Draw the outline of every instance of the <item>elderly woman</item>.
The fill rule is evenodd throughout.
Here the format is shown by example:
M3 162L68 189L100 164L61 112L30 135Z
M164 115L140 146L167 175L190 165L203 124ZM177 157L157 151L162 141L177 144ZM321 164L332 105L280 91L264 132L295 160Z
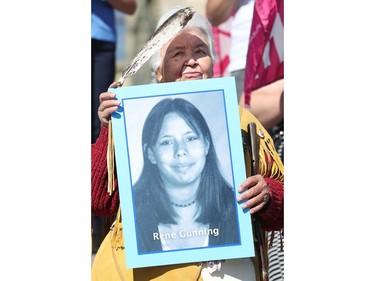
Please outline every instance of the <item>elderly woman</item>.
M193 17L181 31L162 47L160 51L153 56L150 61L153 74L158 83L173 82L196 79L205 79L213 77L213 66L215 59L212 34L210 24L202 15L195 13ZM93 280L108 280L108 274L112 275L113 280L121 280L124 275L126 280L210 280L211 276L210 264L204 263L198 263L131 269L125 267L123 251L115 251L123 249L122 227L119 219L116 227L110 231L111 245L106 244L99 250L95 259L92 272ZM108 132L107 128L110 115L118 109L119 101L114 100L115 94L110 92L100 94L100 106L98 112L102 125L101 132L96 142L92 147L92 212L97 215L102 216L114 215L119 209L119 201L118 188L111 196L107 192L107 166L106 157ZM237 189L240 194L237 198L238 202L243 201L242 208L250 208L250 214L258 213L264 230L280 230L283 226L283 183L269 175L275 175L274 171L265 171L263 176L259 174L247 178ZM239 280L255 280L254 268L250 259L236 259L223 262L220 273L225 278L235 277ZM175 10L172 10L160 19L158 25L162 24ZM115 262L107 260L112 258L112 254L105 255L106 251L110 253L111 249L115 258ZM255 118L248 112L240 113L250 118ZM272 159L261 157L262 161L272 161ZM105 272L107 276L101 278Z

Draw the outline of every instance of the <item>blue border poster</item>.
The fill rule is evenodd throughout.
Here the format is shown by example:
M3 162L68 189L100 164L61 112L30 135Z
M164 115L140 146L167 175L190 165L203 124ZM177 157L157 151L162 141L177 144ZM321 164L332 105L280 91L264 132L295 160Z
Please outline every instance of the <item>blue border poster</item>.
M237 187L246 179L240 123L234 77L226 77L180 82L151 84L110 89L121 102L118 110L111 115L115 150L116 169L119 186L120 201L126 257L126 267L134 268L215 260L221 260L248 257L254 256L254 248L251 221L249 210L243 210L236 200L238 195ZM159 233L158 229L147 234L147 239L158 244L163 244L160 249L145 250L140 246L142 238L136 225L148 223L161 226L152 215L148 216L146 209L142 212L145 216L137 216L133 187L141 175L144 164L142 140L142 130L147 117L154 106L163 99L178 99L185 100L194 105L202 114L206 122L212 137L212 144L215 148L221 172L226 181L232 186L234 213L233 217L223 223L233 226L230 233L237 233L239 239L226 243L206 243L210 239L219 241L221 237L217 228L207 228L203 231L182 229L175 233ZM169 239L178 238L183 241L184 237L201 236L206 237L207 241L200 246L188 247L189 243L182 247L172 248L165 247ZM160 203L154 201L155 207Z

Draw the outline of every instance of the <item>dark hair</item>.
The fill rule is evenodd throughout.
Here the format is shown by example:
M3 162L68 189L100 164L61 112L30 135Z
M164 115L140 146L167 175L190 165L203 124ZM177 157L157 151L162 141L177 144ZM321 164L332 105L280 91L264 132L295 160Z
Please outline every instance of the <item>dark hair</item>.
M181 98L166 98L157 103L152 109L147 117L143 128L142 137L143 158L144 164L142 172L138 181L134 186L134 198L136 202L136 214L140 212L147 212L150 219L154 219L161 223L167 223L171 224L175 223L176 214L172 206L168 196L163 186L157 166L151 163L148 157L147 152L148 148L153 146L156 142L162 126L164 118L168 113L174 112L181 116L190 127L200 136L206 139L210 144L206 159L206 163L202 173L196 201L199 207L198 211L199 215L196 221L202 223L217 223L231 209L234 201L234 193L232 198L228 198L228 191L233 189L222 175L218 164L218 160L212 140L211 134L205 119L199 110L193 104L186 100Z

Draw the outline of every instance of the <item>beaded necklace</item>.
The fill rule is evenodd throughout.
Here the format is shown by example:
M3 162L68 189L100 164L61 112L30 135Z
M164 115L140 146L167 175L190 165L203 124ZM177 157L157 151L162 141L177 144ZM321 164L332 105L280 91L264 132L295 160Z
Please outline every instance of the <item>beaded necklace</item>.
M195 200L192 201L186 204L178 204L174 202L171 201L171 204L176 207L180 207L183 208L193 205L195 202Z

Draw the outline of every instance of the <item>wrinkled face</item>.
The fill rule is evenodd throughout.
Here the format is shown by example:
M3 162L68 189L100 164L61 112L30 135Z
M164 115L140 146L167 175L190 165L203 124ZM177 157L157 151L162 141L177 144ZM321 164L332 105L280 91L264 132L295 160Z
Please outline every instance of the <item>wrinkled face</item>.
M156 77L159 82L169 82L189 80L212 78L214 73L213 70L213 62L209 50L208 41L200 29L196 28L191 28L182 31L174 38L163 46L161 50L161 66L156 71Z
M201 174L205 165L206 157L209 147L209 142L203 137L201 133L199 134L192 129L178 113L168 113L165 117L155 145L148 149L148 157L151 163L156 164L160 172L161 177L165 185L171 185L175 187L188 185L194 183L199 182Z

